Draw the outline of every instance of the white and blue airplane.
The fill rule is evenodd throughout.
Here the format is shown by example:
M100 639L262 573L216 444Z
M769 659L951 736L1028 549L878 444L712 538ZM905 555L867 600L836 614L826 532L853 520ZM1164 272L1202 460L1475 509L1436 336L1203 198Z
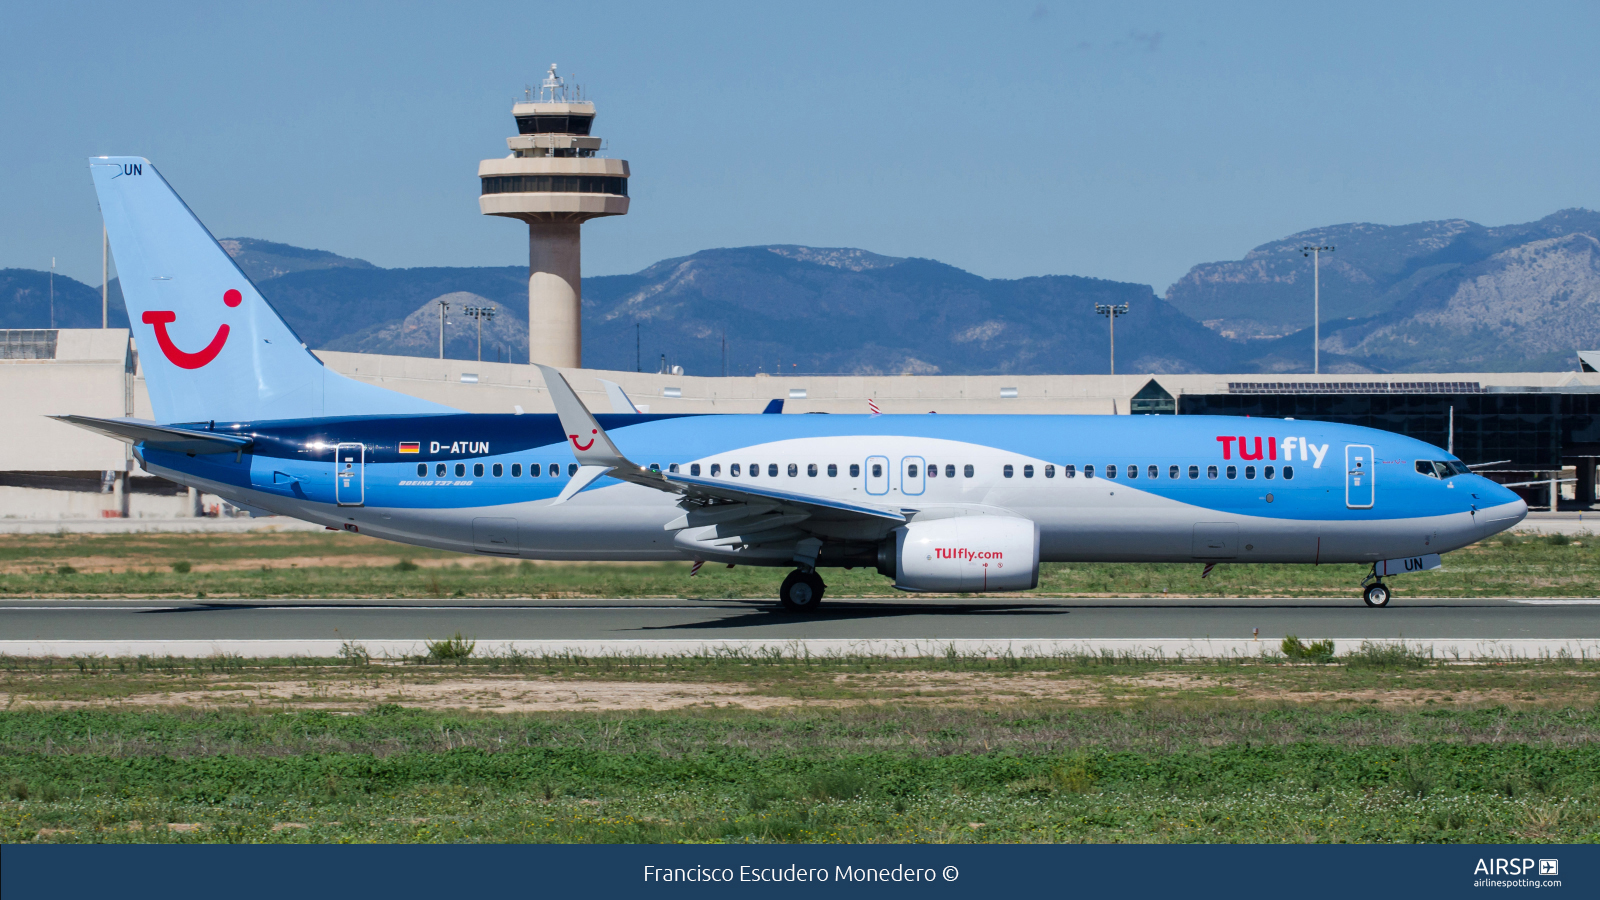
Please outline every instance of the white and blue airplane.
M59 417L129 443L145 470L239 505L408 544L509 558L564 560L674 560L793 568L778 597L789 610L814 611L823 599L822 567L874 567L906 592L1014 592L1037 586L1041 562L1371 563L1363 598L1370 607L1389 603L1388 575L1439 567L1441 554L1474 543L1523 520L1525 502L1436 446L1380 430L1311 421L1199 416L817 415L640 415L628 401L620 414L591 414L559 371L541 366L556 415L470 414L340 376L311 353L147 159L112 156L89 161L142 360L155 420Z

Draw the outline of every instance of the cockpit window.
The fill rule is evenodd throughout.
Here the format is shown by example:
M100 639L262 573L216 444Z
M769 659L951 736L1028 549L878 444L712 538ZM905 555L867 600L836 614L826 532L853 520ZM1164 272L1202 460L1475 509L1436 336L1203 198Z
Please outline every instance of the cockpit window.
M1415 468L1418 473L1441 479L1445 479L1457 475L1471 474L1470 470L1465 464L1455 461L1416 460Z

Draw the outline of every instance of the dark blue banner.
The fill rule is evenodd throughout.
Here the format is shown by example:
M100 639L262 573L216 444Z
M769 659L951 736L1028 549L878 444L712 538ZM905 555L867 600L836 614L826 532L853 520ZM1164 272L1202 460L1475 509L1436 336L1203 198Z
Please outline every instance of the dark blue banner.
M1600 897L1600 845L1524 846L1297 846L1185 845L999 846L995 845L769 846L495 846L473 845L286 846L168 845L9 845L3 848L0 887L7 900L93 896L127 898L217 895L236 900L287 896L309 898L482 896L725 897L752 895L792 897L1013 895L1190 898L1261 896L1292 898L1421 898L1505 896L1552 890L1559 897Z

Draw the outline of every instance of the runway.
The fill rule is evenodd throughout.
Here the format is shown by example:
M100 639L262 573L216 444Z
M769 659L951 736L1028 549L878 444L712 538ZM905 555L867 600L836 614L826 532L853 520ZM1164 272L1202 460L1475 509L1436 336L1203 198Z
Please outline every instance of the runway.
M761 600L337 600L182 601L0 600L0 652L13 655L138 654L336 655L342 642L360 642L374 653L421 653L425 641L462 633L488 651L666 654L716 651L853 652L922 655L954 647L959 652L1055 653L1111 650L1163 655L1255 655L1290 633L1307 640L1333 638L1344 653L1367 641L1403 641L1430 646L1439 654L1535 656L1562 652L1600 658L1600 599L1396 599L1385 609L1368 609L1357 599L1053 599L1048 598L941 600L910 598L830 601L818 614L796 616Z

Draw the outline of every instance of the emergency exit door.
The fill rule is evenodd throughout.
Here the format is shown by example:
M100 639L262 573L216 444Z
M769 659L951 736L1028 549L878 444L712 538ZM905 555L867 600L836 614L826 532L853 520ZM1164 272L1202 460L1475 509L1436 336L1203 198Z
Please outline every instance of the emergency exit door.
M1373 508L1375 499L1375 473L1373 448L1368 445L1347 445L1345 450L1346 460L1346 502L1348 508L1360 509Z
M362 506L364 502L364 443L339 443L336 448L335 495L338 506Z

